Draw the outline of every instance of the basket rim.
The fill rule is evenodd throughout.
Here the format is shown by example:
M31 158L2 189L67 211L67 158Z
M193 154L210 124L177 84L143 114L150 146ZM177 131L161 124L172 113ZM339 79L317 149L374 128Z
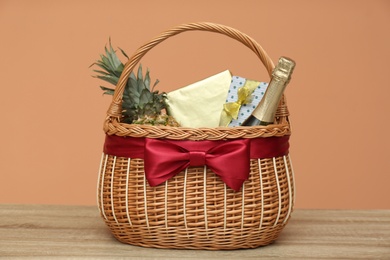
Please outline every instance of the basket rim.
M210 128L206 127L199 128L183 127L161 126L130 124L120 122L119 119L111 118L105 121L104 130L107 135L112 135L134 137L161 138L176 140L219 140L228 139L251 138L255 138L278 137L287 135L291 135L291 128L288 122L289 121L278 124L272 124L265 126L251 126L223 127Z

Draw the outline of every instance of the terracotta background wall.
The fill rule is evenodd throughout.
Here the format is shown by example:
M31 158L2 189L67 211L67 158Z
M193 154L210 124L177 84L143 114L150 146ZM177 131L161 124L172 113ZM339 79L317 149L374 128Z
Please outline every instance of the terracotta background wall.
M156 1L83 1L1 0L0 5L0 82L1 86L0 171L0 203L84 204L94 205L97 175L104 135L101 127L111 98L103 95L98 87L102 82L93 78L89 65L96 60L111 36L113 46L119 46L130 54L138 47L164 30L185 22L208 21L228 25L250 35L262 45L275 62L282 54L295 59L297 64L287 95L293 129L291 152L295 170L297 193L296 208L346 208L353 209L390 208L389 189L390 178L389 139L390 85L389 81L390 39L390 1L373 0L311 1L208 0L186 1L174 0ZM151 76L160 80L160 89L166 91L186 85L227 69L237 75L253 79L268 80L264 68L248 49L227 37L210 33L188 32L170 39L148 53L142 63L151 70Z

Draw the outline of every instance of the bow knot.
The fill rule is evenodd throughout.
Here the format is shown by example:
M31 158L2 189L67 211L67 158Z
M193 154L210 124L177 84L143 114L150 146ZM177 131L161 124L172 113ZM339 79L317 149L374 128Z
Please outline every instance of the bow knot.
M206 153L203 151L190 151L189 154L189 166L194 166L194 167L198 166L202 166L206 164Z

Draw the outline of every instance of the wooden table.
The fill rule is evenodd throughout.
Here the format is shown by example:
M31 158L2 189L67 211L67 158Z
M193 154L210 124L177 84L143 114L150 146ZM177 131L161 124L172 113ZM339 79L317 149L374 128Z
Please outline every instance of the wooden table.
M276 242L271 245L254 249L223 251L153 249L122 244L113 238L100 217L97 207L91 206L20 205L0 205L0 257L28 257L40 259L44 257L59 257L75 259L85 258L96 259L104 258L149 259L253 259L285 258L290 259L313 259L324 258L339 259L343 258L362 259L390 259L390 210L295 210L290 221Z

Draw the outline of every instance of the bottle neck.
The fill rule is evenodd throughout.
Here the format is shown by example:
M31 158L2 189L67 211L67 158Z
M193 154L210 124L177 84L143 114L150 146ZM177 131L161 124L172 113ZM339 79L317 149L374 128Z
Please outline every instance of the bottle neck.
M272 79L267 88L266 92L263 97L259 104L253 112L252 115L265 124L268 124L274 122L275 114L281 98L288 82L288 78L280 77L275 73Z

